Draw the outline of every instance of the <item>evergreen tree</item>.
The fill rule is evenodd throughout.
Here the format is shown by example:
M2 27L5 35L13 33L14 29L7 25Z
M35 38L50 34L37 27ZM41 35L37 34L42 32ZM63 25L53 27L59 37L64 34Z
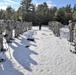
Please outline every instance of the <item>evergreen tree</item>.
M21 3L22 16L23 20L28 21L32 21L32 16L33 4L32 5L31 0L22 0Z
M76 12L75 10L72 16L73 17L73 21L76 21Z
M50 22L50 11L46 2L42 3L44 4L39 4L36 10L36 17L39 23L40 22L43 24L47 24L48 22L49 20Z
M66 15L64 10L60 8L60 9L57 10L55 14L55 16L56 20L64 24L66 17Z
M6 9L5 15L5 19L11 19L11 17L14 13L14 9L10 6L9 5Z
M73 8L73 12L76 11L76 3Z
M1 9L0 12L0 19L5 19L5 11Z

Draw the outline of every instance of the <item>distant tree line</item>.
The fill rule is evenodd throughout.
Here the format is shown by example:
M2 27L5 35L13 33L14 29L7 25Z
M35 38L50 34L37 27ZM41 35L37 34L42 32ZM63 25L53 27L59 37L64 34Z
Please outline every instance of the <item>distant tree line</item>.
M55 6L49 8L46 2L43 3L36 6L34 3L33 5L31 1L33 0L22 0L20 4L21 4L19 8L18 9L18 10L13 9L11 6L9 6L5 9L7 10L2 10L1 8L0 13L0 19L3 19L8 20L6 19L15 20L21 20L31 22L33 22L33 25L38 25L41 21L41 24L47 25L49 21L54 21L52 20L56 21L55 20L60 22L64 24L68 24L68 22L69 20L76 21L76 4L74 4L74 7L71 7L71 4L68 4L64 7L58 8Z

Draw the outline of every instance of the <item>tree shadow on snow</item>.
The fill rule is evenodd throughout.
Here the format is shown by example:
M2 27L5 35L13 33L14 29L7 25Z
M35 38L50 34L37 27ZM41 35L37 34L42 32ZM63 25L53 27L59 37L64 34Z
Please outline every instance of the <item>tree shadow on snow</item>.
M4 53L4 56L6 60L4 62L0 62L0 75L22 75L24 74L20 72L16 69L15 68L13 64L5 55Z
M26 39L28 37L25 37L25 35L23 36L19 36L22 38L17 40L19 40L19 42L17 41L14 42L17 47L16 47L11 44L9 46L14 50L13 55L16 60L16 62L17 60L19 64L27 70L30 71L32 71L31 66L32 65L37 65L37 63L31 56L32 54L37 55L39 54L37 53L33 50L32 50L29 48L25 48L25 45L28 45L36 47L35 42L32 43L34 44L29 43L31 42ZM31 33L27 34L27 35L31 35L31 38L33 36L31 34L32 34L35 32L31 32L33 33L29 34Z

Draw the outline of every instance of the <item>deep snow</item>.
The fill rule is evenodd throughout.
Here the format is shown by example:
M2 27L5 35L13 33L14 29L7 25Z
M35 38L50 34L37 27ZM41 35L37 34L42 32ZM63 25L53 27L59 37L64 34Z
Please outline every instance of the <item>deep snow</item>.
M62 28L61 29L61 35L59 39L59 37L55 37L51 30L48 29L48 27L44 27L46 26L42 27L42 30L38 30L38 27L33 27L33 29L26 32L21 35L17 38L15 38L15 40L10 44L5 43L5 39L4 42L4 47L8 50L3 54L4 53L0 53L0 56L4 56L2 57L7 59L6 60L5 62L1 62L0 65L0 75L76 75L76 55L71 53L70 50L70 48L73 48L73 46L70 47L70 43L68 41L69 35L69 31L67 26L66 26ZM33 38L35 39L34 43L33 41L28 41L27 38ZM27 49L26 46L29 46Z

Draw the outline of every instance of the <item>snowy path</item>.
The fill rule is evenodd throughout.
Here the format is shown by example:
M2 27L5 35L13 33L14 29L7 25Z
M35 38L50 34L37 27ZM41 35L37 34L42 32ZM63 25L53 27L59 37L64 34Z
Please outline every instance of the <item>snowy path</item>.
M31 30L27 32L26 32L22 35L20 35L20 37L15 39L12 44L9 44L9 49L5 54L6 56L5 55L6 59L6 62L2 63L0 63L0 75L76 75L76 55L71 53L70 54L69 48L70 50L70 45L68 41L67 42L68 36L67 38L68 34L68 28L62 28L61 31L61 39L57 37L55 37L53 33L47 28L43 27L41 31L38 30L38 27L33 27L33 30ZM26 41L27 37L34 38L35 40L35 42L31 42L27 40ZM10 50L11 51L11 55L12 59L10 61L9 51ZM27 45L31 46L29 48L25 48L26 44Z

